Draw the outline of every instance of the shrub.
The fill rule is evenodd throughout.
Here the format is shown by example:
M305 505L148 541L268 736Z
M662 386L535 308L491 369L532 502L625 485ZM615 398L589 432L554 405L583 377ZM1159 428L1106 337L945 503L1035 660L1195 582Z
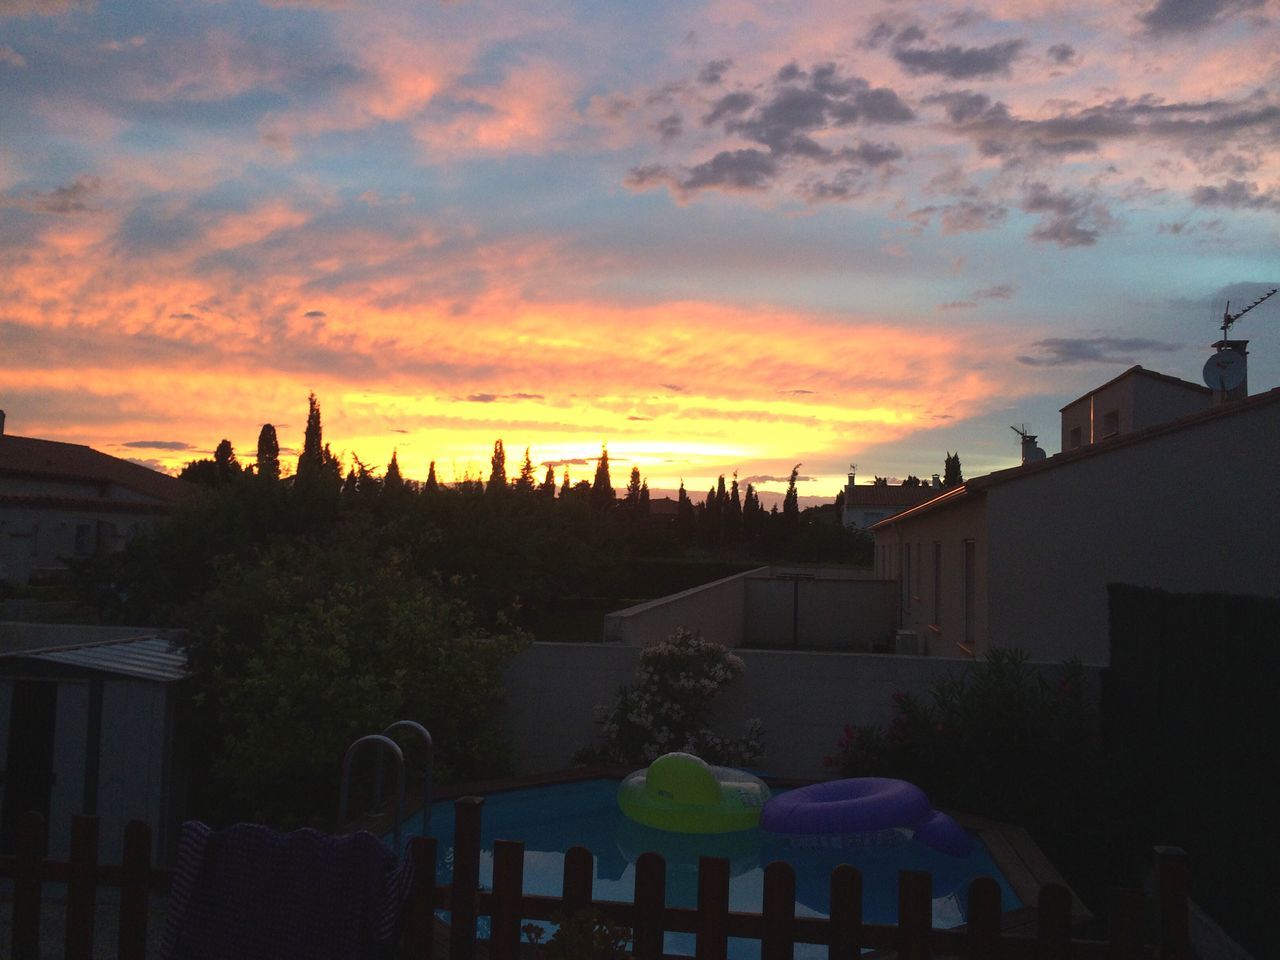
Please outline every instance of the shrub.
M1083 785L1097 776L1100 759L1096 712L1084 694L1084 670L1077 660L1062 665L1052 680L1028 662L1024 651L997 649L961 677L936 682L925 699L905 692L894 693L895 715L887 727L846 725L833 756L826 763L846 776L885 775L910 780L928 791L935 801L971 812L1018 821L1057 819L1070 815L1068 798L1078 798Z
M503 771L506 747L497 720L503 691L502 670L522 639L518 633L489 638L475 625L468 606L454 596L451 585L416 576L399 555L346 539L340 552L314 543L272 550L256 562L227 565L193 613L187 722L194 741L195 812L211 820L250 819L286 828L331 815L337 800L339 762L346 747L358 736L376 732L403 717L423 722L435 738L437 780L485 778Z
M679 627L668 640L642 650L633 685L621 687L614 705L597 707L604 740L602 745L581 750L576 759L582 762L599 762L635 766L646 764L667 752L680 751L695 754L710 763L751 764L761 759L763 728L758 719L748 720L741 738L726 738L712 732L709 725L714 698L745 669L742 661L719 646L702 640L699 635Z

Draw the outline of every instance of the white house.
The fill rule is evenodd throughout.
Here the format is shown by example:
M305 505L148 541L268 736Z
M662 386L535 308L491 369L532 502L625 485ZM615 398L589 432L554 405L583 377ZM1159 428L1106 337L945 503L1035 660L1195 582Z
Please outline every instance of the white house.
M1213 404L1210 392L1135 368L1062 409L1064 438L1080 428L1082 444L1054 456L974 479L874 526L877 574L899 580L899 618L904 629L918 631L930 654L980 656L993 647L1022 647L1039 661L1079 656L1087 663L1106 664L1109 655L1107 584L1116 582L1182 592L1280 595L1280 388L1245 399ZM1115 412L1113 429L1093 430L1088 444L1080 411L1093 408L1093 424ZM1183 405L1199 408L1178 416ZM1160 409L1174 416L1160 422Z

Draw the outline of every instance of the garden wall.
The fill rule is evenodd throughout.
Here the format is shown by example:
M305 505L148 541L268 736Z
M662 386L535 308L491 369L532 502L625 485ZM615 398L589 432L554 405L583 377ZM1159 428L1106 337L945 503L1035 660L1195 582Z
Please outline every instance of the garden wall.
M869 579L867 571L838 569L761 567L672 595L645 602L605 616L604 640L644 647L664 640L679 626L700 632L703 638L728 648L747 647L814 649L828 648L867 651L881 647L890 648L898 622L895 581Z
M622 643L634 646L645 646L665 640L678 626L698 631L705 640L730 648L738 646L743 638L747 577L757 575L757 570L728 577L678 593L646 602L605 616L604 637L605 643Z
M716 728L727 735L739 735L745 720L758 716L765 727L763 768L778 777L819 778L829 775L822 759L833 752L844 723L885 723L893 713L892 693L902 691L926 696L931 685L940 678L961 675L973 665L971 660L833 652L737 650L747 669L721 697ZM593 712L596 704L611 703L618 687L631 681L641 651L638 647L616 644L537 643L518 654L507 671L508 696L505 712L518 774L567 768L574 752L595 741L598 734ZM1045 670L1056 670L1058 665L1042 665Z

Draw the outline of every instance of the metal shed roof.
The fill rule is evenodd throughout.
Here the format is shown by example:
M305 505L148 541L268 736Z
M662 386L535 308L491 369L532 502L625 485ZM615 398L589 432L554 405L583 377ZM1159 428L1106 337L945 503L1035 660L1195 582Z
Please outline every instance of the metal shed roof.
M37 660L84 668L113 674L170 683L182 679L187 675L187 656L168 639L149 636L128 639L107 641L43 650L16 651L3 656L31 660Z

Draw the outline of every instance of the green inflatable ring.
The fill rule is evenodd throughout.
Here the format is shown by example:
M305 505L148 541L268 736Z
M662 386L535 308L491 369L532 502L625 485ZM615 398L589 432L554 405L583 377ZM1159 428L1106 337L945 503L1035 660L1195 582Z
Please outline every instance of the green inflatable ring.
M646 826L670 832L712 834L748 830L758 826L763 805L770 797L769 788L757 776L734 769L709 765L698 757L683 753L671 753L658 758L647 768L630 773L620 784L617 795L619 807L627 817Z

